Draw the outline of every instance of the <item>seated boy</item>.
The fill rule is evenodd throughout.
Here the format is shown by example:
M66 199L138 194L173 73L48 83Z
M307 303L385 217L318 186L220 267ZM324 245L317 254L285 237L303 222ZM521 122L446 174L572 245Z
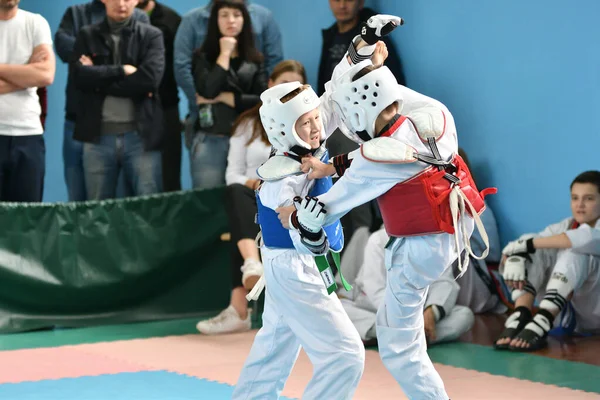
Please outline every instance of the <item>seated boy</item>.
M558 316L563 322L568 318L570 331L580 333L600 333L600 171L588 171L577 176L571 185L571 206L572 216L549 226L538 234L522 236L519 240L511 242L504 248L503 253L506 259L501 269L504 279L513 289L512 295L516 308L505 324L505 328L494 346L498 349L509 349L515 351L534 351L547 346L546 338ZM532 310L536 296L545 283L546 289L539 304L539 310L532 316ZM567 316L559 316L563 310L571 313Z

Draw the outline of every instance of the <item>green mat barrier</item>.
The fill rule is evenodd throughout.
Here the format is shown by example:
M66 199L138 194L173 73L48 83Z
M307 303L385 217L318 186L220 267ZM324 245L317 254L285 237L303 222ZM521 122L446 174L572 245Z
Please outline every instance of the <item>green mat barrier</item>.
M220 234L228 230L223 203L223 188L182 192L136 198L83 203L30 204L0 203L0 334L53 327L72 327L185 317L226 307L230 296L229 243L220 242Z

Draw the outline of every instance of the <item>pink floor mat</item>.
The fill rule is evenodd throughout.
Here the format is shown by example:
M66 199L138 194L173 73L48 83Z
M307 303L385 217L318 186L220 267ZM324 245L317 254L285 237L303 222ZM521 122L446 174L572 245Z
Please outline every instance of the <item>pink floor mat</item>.
M25 350L6 351L0 352L0 383L13 383L85 376L92 376L125 372L149 371L155 369L150 367L141 365L125 358L109 358L106 354L86 352L84 344L79 346L70 346Z
M122 372L166 370L190 376L234 385L251 346L255 332L218 336L189 335L70 346L47 349L38 349L0 352L0 383L82 376L89 376ZM510 378L459 368L435 364L445 382L447 390L452 398L464 400L546 399L551 400L571 400L599 399L600 395ZM377 352L367 350L365 371L354 399L366 400L406 399L399 387L382 363ZM302 352L282 394L289 397L300 398L312 372L312 367L306 355Z

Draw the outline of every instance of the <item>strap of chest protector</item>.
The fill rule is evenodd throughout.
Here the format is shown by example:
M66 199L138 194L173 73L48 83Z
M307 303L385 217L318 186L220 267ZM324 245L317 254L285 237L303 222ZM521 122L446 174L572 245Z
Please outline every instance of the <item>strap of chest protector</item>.
M265 287L265 282L264 275L262 275L248 295L246 295L246 297L247 301L258 300L259 297Z
M451 216L452 214L453 224L455 231L454 236L456 249L459 254L458 259L458 269L460 272L457 279L461 277L465 274L470 262L470 256L478 260L483 260L489 254L489 239L480 217L471 203L461 189L459 185L461 181L457 176L453 175L456 170L456 166L449 162L443 160L439 151L435 138L429 136L427 143L434 157L417 155L417 159L424 162L437 167L439 171L445 170L444 179L448 180L451 184L452 190L449 197ZM467 207L469 207L472 216L486 248L480 256L475 255L471 248L469 235L467 231L464 216ZM461 239L465 249L464 258L460 252L460 245Z
M433 157L430 156L417 154L416 157L419 160L426 163L437 167L439 171L446 170L444 177L444 179L449 180L452 184L456 185L460 183L460 179L451 173L456 172L456 167L450 162L445 161L442 157L437 146L436 139L433 137L427 137L427 143L433 155Z

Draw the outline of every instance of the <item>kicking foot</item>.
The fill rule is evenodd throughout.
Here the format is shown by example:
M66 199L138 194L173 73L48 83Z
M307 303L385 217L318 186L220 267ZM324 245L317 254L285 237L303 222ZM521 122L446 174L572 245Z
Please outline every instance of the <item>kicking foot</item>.
M548 333L552 327L554 317L548 310L541 309L535 316L532 321L528 323L522 331L510 342L509 349L513 351L526 352L537 351L547 346L547 337Z
M196 327L199 332L208 335L214 335L249 331L251 328L251 310L248 310L248 314L246 318L242 319L234 307L230 305L230 306L214 317L210 319L201 321L197 323Z
M532 319L531 311L527 308L522 306L516 308L514 312L509 316L505 323L505 328L495 343L494 348L498 350L505 350L509 348L512 340L519 334Z

